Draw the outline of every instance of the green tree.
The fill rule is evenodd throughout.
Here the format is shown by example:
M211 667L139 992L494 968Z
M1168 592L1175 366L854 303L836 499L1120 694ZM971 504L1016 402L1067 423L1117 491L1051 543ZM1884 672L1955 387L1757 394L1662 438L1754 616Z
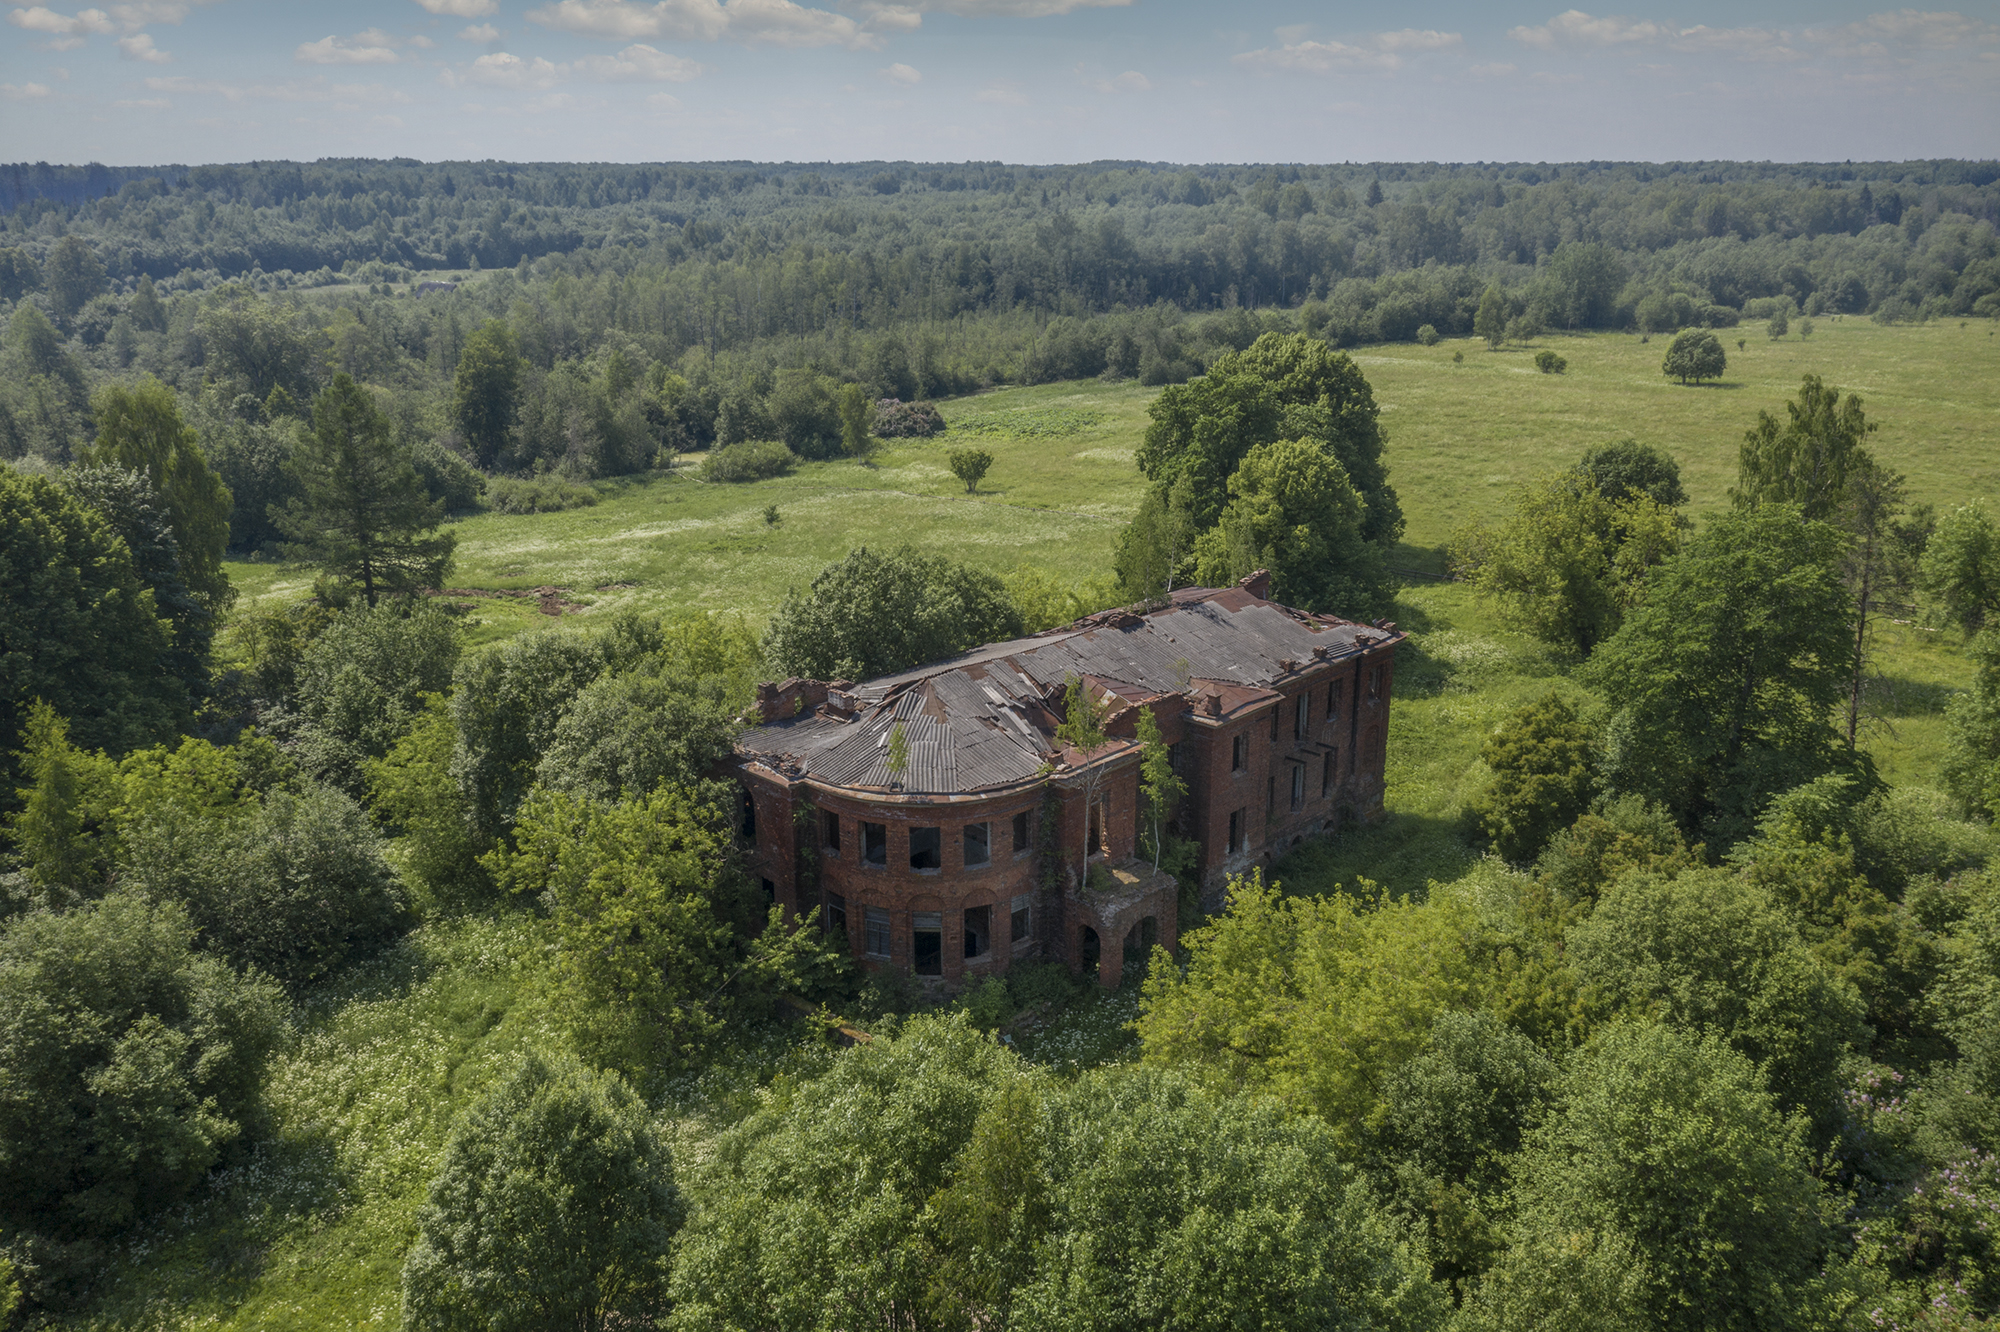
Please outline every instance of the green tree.
M148 374L135 386L110 385L93 400L100 433L85 459L89 463L143 473L167 507L183 578L211 611L220 613L234 597L221 563L228 543L232 495L209 463L192 429L183 421L174 392Z
M1947 786L1966 808L1984 813L1987 817L2000 820L2000 627L1983 631L1969 646L1975 669L1970 689L1956 696L1946 705L1947 733L1944 772Z
M1034 1113L1022 1105L979 1135L976 1126L1007 1088L1028 1076L1016 1055L959 1014L914 1017L899 1030L843 1052L822 1076L793 1084L783 1096L761 1100L750 1114L720 1137L709 1168L688 1184L694 1207L676 1253L672 1292L676 1311L692 1325L795 1329L960 1325L936 1316L939 1281L964 1271L962 1261L946 1267L927 1228L927 1213L936 1205L949 1235L986 1234L1026 1248L1037 1236L1020 1234L1010 1217L980 1221L978 1213L1021 1207L1031 1223L1041 1147L1033 1136ZM938 1195L963 1176L969 1187L949 1203ZM977 1161L962 1156L976 1134L987 1138ZM987 1198L966 1197L973 1179L986 1186Z
M62 336L33 303L23 303L17 307L10 321L7 348L16 366L27 376L41 376L60 381L66 389L80 396L83 387L82 374L64 349Z
M61 478L66 488L110 524L131 553L135 572L152 592L154 608L171 625L173 648L170 669L181 679L191 698L205 697L209 689L210 654L218 616L188 583L169 510L144 473L114 467L86 466L69 468Z
M1970 642L1985 628L1989 616L2000 611L2000 532L1982 503L1976 501L1956 507L1940 518L1922 554L1920 573L1922 590Z
M1811 1328L1820 1326L1827 1292L1820 1274L1831 1239L1798 1125L1777 1113L1749 1062L1720 1043L1659 1026L1619 1026L1602 1036L1563 1078L1561 1100L1517 1166L1517 1219L1510 1229L1508 1250L1482 1282L1464 1321L1472 1329L1656 1328L1664 1332Z
M822 679L866 679L939 660L983 643L1007 639L1021 633L1021 622L999 579L948 559L903 548L879 554L864 547L822 570L805 593L790 591L771 623L763 649L773 668L786 674Z
M299 720L292 744L293 756L307 775L358 795L364 787L364 763L382 757L425 709L424 696L448 690L462 649L459 622L440 606L424 601L349 609L332 617L305 646L296 665L295 705Z
M1345 1147L1353 1147L1380 1111L1388 1075L1421 1048L1440 1013L1473 1006L1483 978L1472 954L1476 929L1469 901L1441 896L1423 904L1400 899L1286 895L1258 875L1230 880L1228 911L1181 938L1186 967L1155 966L1147 973L1137 1026L1144 1062L1185 1069L1212 1089L1263 1094L1327 1121Z
M174 729L189 711L186 688L172 669L171 626L156 616L150 593L134 569L129 551L107 522L54 481L0 467L0 584L9 590L0 600L0 753L16 750L30 703L39 698L68 720L74 737L84 748L120 751L149 743Z
M43 266L43 284L59 319L66 322L74 318L87 302L106 289L106 270L93 249L77 236L65 236L52 247Z
M1365 539L1365 502L1332 452L1314 440L1298 440L1259 445L1248 451L1230 483L1232 497L1218 524L1196 542L1196 580L1208 586L1226 586L1258 569L1271 571L1273 599L1311 611L1328 612L1367 621L1386 613L1397 587L1380 547Z
M203 306L194 323L209 369L216 379L233 380L236 392L247 393L262 402L280 388L299 401L310 398L324 340L306 320L295 301L277 302L233 282L217 290Z
M485 847L507 832L519 805L535 782L538 765L552 740L556 726L576 698L607 666L604 640L550 630L521 635L463 659L455 673L450 704L456 735L450 770L469 811L473 836Z
M1784 309L1780 309L1771 316L1767 326L1767 335L1774 340L1784 339L1789 330L1789 321L1787 313Z
M465 340L454 378L452 418L481 468L494 468L507 444L508 435L514 424L521 379L522 361L511 330L504 320L490 319Z
M1592 729L1558 693L1554 692L1515 713L1485 741L1480 757L1494 773L1493 782L1474 805L1482 827L1502 856L1517 863L1534 859L1554 834L1569 826L1587 810L1595 793L1597 739Z
M858 384L847 384L840 389L838 399L842 449L850 458L866 456L872 446L870 429L874 407L864 388Z
M42 1299L97 1274L111 1257L102 1243L145 1214L186 1198L256 1112L264 1062L283 1031L283 998L269 981L189 951L190 924L180 907L123 892L64 912L34 911L0 925L0 1118L0 1223L14 1236L32 1240L37 1269L30 1295Z
M1850 393L1843 402L1838 389L1825 386L1818 376L1807 375L1796 398L1787 403L1789 420L1783 423L1761 411L1757 425L1747 433L1739 455L1739 479L1730 496L1740 508L1776 503L1797 505L1809 520L1832 520L1843 503L1850 474L1871 461L1861 441L1876 425L1866 420L1859 397Z
M1256 1326L1289 1332L1336 1326L1418 1330L1442 1325L1446 1302L1343 1169L1334 1135L1321 1123L1251 1099L1215 1095L1164 1069L1103 1069L1047 1096L1041 1129L1048 1221L1032 1275L1010 1292L1005 1326L1041 1332L1134 1332L1166 1326L1224 1328L1253 1317Z
M15 849L41 885L62 899L95 895L108 866L96 834L109 817L116 795L115 770L108 759L79 750L68 742L69 724L45 703L37 701L29 708L21 752L23 774L31 785L16 792L21 806L10 822Z
M42 268L26 250L16 247L0 248L0 300L19 301L22 296L40 288L42 281Z
M1483 595L1498 600L1507 619L1544 641L1586 656L1618 628L1628 610L1640 599L1648 572L1675 553L1681 542L1680 522L1674 512L1644 495L1627 491L1612 499L1580 469L1551 475L1520 489L1514 512L1494 530L1473 529L1456 540L1456 561Z
M994 460L993 455L983 448L952 449L948 455L948 465L955 476L965 484L967 493L975 493L978 484L990 468Z
M1505 293L1498 286L1490 285L1483 292L1477 308L1473 325L1475 334L1488 342L1490 349L1497 350L1505 340L1509 306Z
M1677 378L1684 386L1691 380L1698 385L1705 379L1719 379L1727 368L1726 355L1720 342L1711 331L1695 328L1684 328L1676 335L1663 361L1663 374Z
M404 896L377 830L359 806L340 792L307 783L297 790L273 789L261 799L245 788L236 756L225 750L212 755L136 754L123 765L124 804L117 833L119 878L157 899L185 906L202 948L295 985L307 984L393 937L404 924ZM173 790L159 790L206 757L222 769L235 791L220 803L196 804ZM142 764L153 768L150 792ZM201 747L204 742L187 741L182 750Z
M1556 326L1568 329L1606 327L1611 323L1617 298L1628 274L1615 250L1600 242L1571 241L1560 243L1547 260L1536 284L1540 301L1550 311Z
M1673 1023L1690 1031L1717 1033L1759 1068L1781 1111L1808 1115L1826 1138L1837 1130L1843 1116L1841 1063L1866 1041L1862 1006L1854 990L1816 958L1798 933L1792 912L1762 887L1728 869L1690 868L1675 874L1631 872L1610 885L1589 917L1566 934L1566 954L1586 990L1614 1012Z
M668 1254L685 1215L668 1146L642 1102L614 1073L595 1073L577 1062L530 1055L522 1067L476 1105L453 1134L417 1222L418 1235L403 1265L403 1324L427 1332L523 1332L557 1327L585 1332L648 1324L667 1309Z
M1790 505L1772 504L1716 518L1681 555L1652 571L1642 598L1591 661L1587 674L1620 708L1612 727L1607 775L1613 788L1640 792L1665 803L1688 828L1710 825L1725 842L1743 834L1765 797L1823 773L1838 761L1831 713L1848 680L1848 604L1840 573L1841 537L1830 525L1806 520Z
M1080 798L1087 830L1096 819L1105 775L1102 765L1092 761L1093 755L1110 741L1105 728L1111 716L1111 704L1115 696L1099 697L1088 680L1070 675L1065 684L1062 719L1056 730L1056 740L1076 755L1074 762L1065 757L1063 764L1078 773L1075 788ZM1082 891L1088 884L1088 862L1091 855L1099 851L1087 833L1080 841L1079 868L1075 886Z
M1487 1011L1440 1013L1422 1048L1388 1077L1380 1119L1370 1127L1368 1157L1391 1210L1426 1236L1434 1277L1461 1303L1504 1244L1504 1227L1512 1212L1510 1193L1517 1157L1529 1132L1540 1123L1554 1094L1558 1064L1534 1042Z
M316 564L337 577L358 582L370 608L383 593L403 596L421 589L441 587L451 568L456 535L435 531L444 518L442 505L430 500L418 478L407 448L399 445L368 392L344 374L338 374L314 404L312 434L294 460L301 494L273 518L287 538L291 556Z
M1144 803L1145 821L1153 854L1154 869L1158 872L1166 843L1168 825L1179 803L1187 794L1186 784L1175 770L1172 753L1162 737L1157 719L1150 707L1140 706L1136 722L1136 733L1141 746L1140 786Z
M560 983L572 1020L589 1044L634 1067L691 1061L717 1038L731 1017L802 987L829 963L813 916L795 930L777 904L765 912L739 862L722 804L684 788L661 786L641 797L611 806L564 793L537 790L523 806L516 826L516 850L495 850L486 862L503 889L548 903Z
M476 838L473 809L451 774L458 736L447 698L435 693L423 696L424 709L383 758L367 766L370 807L401 840L398 846L402 868L413 881L419 904L427 911L464 907L484 896L492 881L478 857L487 847Z
M601 677L584 688L556 725L539 766L539 783L547 789L575 792L603 801L643 796L662 784L691 788L705 779L715 764L730 754L743 704L722 676L691 677L638 671Z
M1214 525L1229 500L1229 481L1253 446L1284 440L1310 439L1324 446L1338 461L1365 504L1361 531L1366 540L1386 548L1398 540L1404 527L1401 507L1382 460L1383 436L1372 391L1352 359L1307 334L1265 334L1244 351L1220 356L1198 380L1165 388L1148 411L1152 419L1136 458L1144 474L1167 494L1184 475L1190 482L1189 510L1201 529Z
M1579 465L1605 499L1618 501L1630 493L1640 494L1664 507L1677 508L1688 502L1677 462L1665 450L1627 439L1588 450Z
M1177 583L1186 583L1193 578L1193 554L1199 530L1193 512L1193 486L1190 478L1184 475L1167 490L1149 485L1131 522L1121 531L1113 561L1120 588L1132 601L1155 605L1169 595Z
M134 324L141 330L152 332L163 332L167 329L168 315L165 303L161 301L150 276L142 274L130 303L129 312Z

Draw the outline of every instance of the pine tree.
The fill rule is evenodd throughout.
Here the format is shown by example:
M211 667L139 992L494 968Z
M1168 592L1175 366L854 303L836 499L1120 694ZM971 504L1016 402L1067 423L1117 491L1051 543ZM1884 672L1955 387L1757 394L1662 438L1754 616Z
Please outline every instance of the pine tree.
M430 500L407 450L395 443L388 423L365 390L342 372L314 402L312 432L305 440L295 465L302 494L281 512L274 507L272 517L289 540L287 554L359 584L371 608L383 593L399 594L441 586L451 567L455 535L435 531L444 518L443 504Z

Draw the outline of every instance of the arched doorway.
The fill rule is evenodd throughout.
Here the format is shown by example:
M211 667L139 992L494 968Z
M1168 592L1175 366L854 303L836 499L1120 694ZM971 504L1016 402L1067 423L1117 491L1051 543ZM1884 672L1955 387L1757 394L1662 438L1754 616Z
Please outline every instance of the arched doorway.
M1086 925L1083 929L1079 953L1084 969L1088 970L1096 967L1101 960L1102 946L1099 936L1094 928Z

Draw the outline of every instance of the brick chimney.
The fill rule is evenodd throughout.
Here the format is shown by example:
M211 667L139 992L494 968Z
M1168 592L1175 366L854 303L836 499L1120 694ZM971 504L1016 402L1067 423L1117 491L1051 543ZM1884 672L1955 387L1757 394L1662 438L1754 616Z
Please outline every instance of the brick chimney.
M1261 600L1269 600L1271 578L1269 571L1260 569L1239 580L1238 586L1253 596Z

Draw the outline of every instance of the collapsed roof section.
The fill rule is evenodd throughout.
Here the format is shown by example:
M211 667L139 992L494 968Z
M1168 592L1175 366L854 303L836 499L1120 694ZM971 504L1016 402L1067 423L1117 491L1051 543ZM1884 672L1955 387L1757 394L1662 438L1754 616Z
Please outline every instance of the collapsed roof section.
M1391 624L1370 625L1295 610L1256 596L1269 582L1253 577L1234 589L1181 589L1165 607L1143 614L1111 609L1031 637L983 646L958 657L864 683L793 681L760 690L760 708L767 721L738 738L737 753L787 779L858 791L936 798L988 794L1134 749L1132 708L1178 694L1194 717L1221 720L1274 696L1274 685L1326 663L1350 658L1402 638ZM1083 756L1057 741L1064 691L1072 678L1082 678L1108 705L1112 742ZM900 722L907 753L901 773L890 771L891 734Z

